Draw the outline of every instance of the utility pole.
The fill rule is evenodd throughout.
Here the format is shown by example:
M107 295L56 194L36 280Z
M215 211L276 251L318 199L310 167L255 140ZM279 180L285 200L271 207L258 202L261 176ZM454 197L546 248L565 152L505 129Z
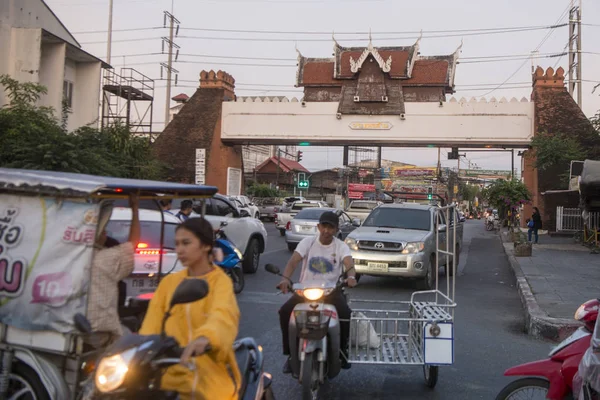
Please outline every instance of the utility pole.
M569 58L568 81L569 92L572 97L575 98L575 90L577 87L577 94L576 101L581 108L582 104L582 92L581 57L581 5L582 1L579 0L579 5L575 6L574 0L571 0L571 7L569 15Z
M279 185L279 180L280 162L281 154L281 150L278 146L277 151L277 164L276 183L277 188Z
M112 34L113 12L113 0L109 0L109 5L108 26L108 30L107 51L107 56L106 58L107 64L111 64L111 54Z
M511 149L511 180L514 180L514 169L515 171L514 164L514 149Z
M175 18L173 14L166 11L164 11L164 25L166 28L166 22L169 18L169 38L163 37L163 53L165 42L168 46L168 59L167 63L161 63L161 79L162 75L163 67L167 72L166 82L167 81L166 93L165 116L165 127L169 124L170 120L171 83L172 73L175 73L175 86L177 83L178 71L172 67L173 61L173 51L175 47L177 50L175 57L175 62L179 54L179 46L173 42L175 36L178 34L180 21ZM175 24L177 24L177 27L175 31Z

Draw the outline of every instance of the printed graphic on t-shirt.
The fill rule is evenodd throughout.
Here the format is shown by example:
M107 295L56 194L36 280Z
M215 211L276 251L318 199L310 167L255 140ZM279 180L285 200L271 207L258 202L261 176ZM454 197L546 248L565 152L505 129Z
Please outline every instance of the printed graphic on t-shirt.
M308 267L310 272L320 274L324 274L331 273L334 269L333 264L325 257L313 257L309 259Z

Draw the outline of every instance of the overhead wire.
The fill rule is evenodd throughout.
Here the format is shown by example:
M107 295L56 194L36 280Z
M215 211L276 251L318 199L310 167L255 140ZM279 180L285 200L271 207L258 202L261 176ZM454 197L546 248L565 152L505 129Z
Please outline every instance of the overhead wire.
M510 81L526 64L529 59L525 59L525 61L505 80L504 80L502 84L480 96L480 97L484 97L492 93ZM554 30L555 29L550 29L535 49L534 52L537 52L541 47L549 38ZM555 24L556 25L560 23L568 13L570 9L570 4L568 4L564 11L560 15ZM568 22L567 24L561 24L564 26L568 26Z

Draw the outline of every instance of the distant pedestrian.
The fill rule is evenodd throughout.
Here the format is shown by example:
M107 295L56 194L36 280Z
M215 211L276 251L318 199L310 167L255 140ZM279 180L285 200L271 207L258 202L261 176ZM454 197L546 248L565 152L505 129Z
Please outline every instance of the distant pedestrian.
M532 216L531 221L528 221L528 239L530 243L532 239L532 234L533 232L535 238L535 242L534 243L538 244L538 230L542 228L542 222L540 213L538 208L534 206L534 212Z
M181 203L181 207L179 212L175 216L180 219L183 222L188 219L191 214L193 210L193 202L190 200L183 200Z

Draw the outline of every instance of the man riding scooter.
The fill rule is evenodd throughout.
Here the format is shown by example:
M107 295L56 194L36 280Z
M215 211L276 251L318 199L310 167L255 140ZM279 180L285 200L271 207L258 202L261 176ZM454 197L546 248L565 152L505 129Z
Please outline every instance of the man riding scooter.
M353 288L357 283L354 268L354 264L349 247L342 241L336 237L339 225L339 217L335 212L328 211L321 214L318 226L319 235L303 239L298 245L287 264L281 281L277 287L285 294L290 290L290 279L299 263L302 262L300 282L326 282L335 284L344 271L348 276L345 281L348 287ZM339 315L341 328L340 336L342 368L349 369L350 365L348 361L348 346L351 311L341 290L335 290L325 298L324 302L335 306ZM288 356L282 371L287 374L292 372L290 365L290 347L288 339L290 316L296 305L304 302L303 298L295 293L279 310L283 344L283 353Z

